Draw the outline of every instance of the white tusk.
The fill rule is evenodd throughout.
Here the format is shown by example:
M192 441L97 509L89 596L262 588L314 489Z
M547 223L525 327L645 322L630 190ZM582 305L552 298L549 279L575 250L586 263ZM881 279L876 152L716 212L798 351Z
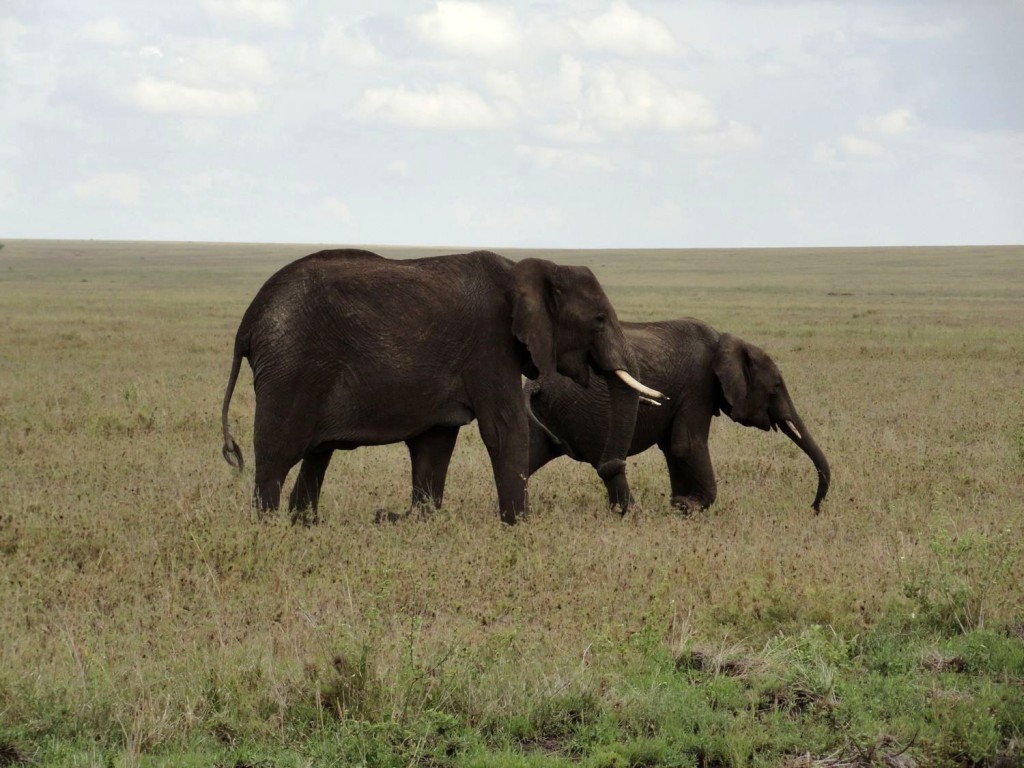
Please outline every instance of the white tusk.
M638 399L643 403L655 406L659 406L662 404L658 401L641 395Z
M640 383L627 372L621 369L616 369L615 373L625 384L641 394L649 398L662 399L668 399L665 395Z
M795 434L798 439L802 439L802 436L800 432L793 423L789 420L785 420L786 425L788 426L791 431Z

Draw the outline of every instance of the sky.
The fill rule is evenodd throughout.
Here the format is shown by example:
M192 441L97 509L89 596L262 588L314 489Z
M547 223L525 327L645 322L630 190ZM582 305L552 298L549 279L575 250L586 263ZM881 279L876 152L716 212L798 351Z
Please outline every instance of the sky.
M1024 0L924 0L833 2L814 0L577 0L528 2L297 0L0 0L0 238L68 238L574 248L1024 244Z

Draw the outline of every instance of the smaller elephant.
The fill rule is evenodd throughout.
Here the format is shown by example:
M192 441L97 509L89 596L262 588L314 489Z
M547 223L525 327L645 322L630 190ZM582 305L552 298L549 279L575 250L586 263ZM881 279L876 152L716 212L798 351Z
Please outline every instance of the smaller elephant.
M817 513L830 485L830 468L825 456L797 412L778 367L765 351L735 336L719 332L699 320L685 318L659 322L621 323L638 368L639 377L668 396L664 405L641 405L628 455L635 455L656 444L665 456L671 484L671 505L687 513L709 507L716 499L716 483L708 447L711 418L722 412L740 424L766 430L779 430L804 451L817 469L817 489L812 506ZM601 380L592 380L589 387L582 387L562 375L547 375L526 383L524 394L530 414L530 475L553 459L563 455L598 466L603 442L602 424L607 420L608 396ZM625 514L633 500L624 473L604 478L610 504Z

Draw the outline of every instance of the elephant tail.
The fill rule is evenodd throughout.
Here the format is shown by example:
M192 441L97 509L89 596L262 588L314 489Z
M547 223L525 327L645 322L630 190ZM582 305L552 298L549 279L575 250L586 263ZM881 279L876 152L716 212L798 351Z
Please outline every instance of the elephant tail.
M222 454L227 463L240 471L244 468L244 461L241 449L230 433L228 423L229 406L240 370L242 358L244 354L241 344L236 340L231 369L222 405L222 421L223 441Z

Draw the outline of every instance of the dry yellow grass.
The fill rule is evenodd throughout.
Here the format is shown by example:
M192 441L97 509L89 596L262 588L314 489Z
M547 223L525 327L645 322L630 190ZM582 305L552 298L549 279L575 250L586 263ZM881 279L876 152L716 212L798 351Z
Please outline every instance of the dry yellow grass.
M866 625L900 606L909 572L926 566L936 532L977 533L1019 555L1024 469L1024 248L615 252L555 252L546 256L592 266L625 320L694 315L762 346L777 359L800 411L832 463L834 485L819 517L812 514L813 467L788 440L717 419L711 436L720 494L712 509L686 520L669 511L662 456L652 451L630 462L629 473L642 508L624 519L605 510L603 488L591 468L562 459L531 480L532 516L513 530L499 525L490 468L474 425L463 431L452 463L445 508L423 522L374 525L376 508L404 509L410 489L404 445L337 454L327 475L319 528L287 526L286 516L258 525L247 507L251 474L238 478L220 458L219 411L235 328L255 290L277 267L317 246L7 241L0 258L0 666L7 717L26 717L45 700L77 708L85 722L115 722L140 750L215 708L217 675L287 704L291 687L345 649L370 646L385 677L408 653L447 664L470 648L493 694L480 708L499 707L534 690L556 690L635 633L653 628L669 645L726 644L788 624ZM990 620L1022 616L1024 568L1017 557L984 594ZM251 464L252 395L246 366L232 409L233 430Z

